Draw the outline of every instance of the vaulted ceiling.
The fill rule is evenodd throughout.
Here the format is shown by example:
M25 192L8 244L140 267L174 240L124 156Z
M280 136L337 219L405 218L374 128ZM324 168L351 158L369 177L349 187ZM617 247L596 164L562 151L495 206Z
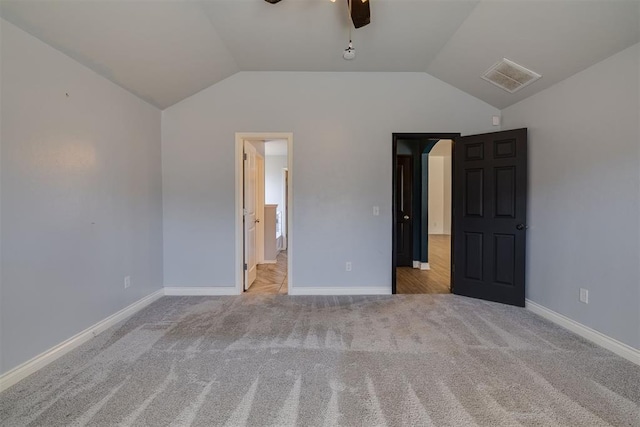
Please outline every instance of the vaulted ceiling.
M640 0L370 0L372 24L352 31L357 58L346 62L341 54L348 42L348 20L346 0L283 0L274 6L261 0L132 0L31 1L1 0L0 11L2 17L158 107L165 108L240 71L317 71L426 72L498 108L504 108L640 41ZM504 57L542 74L543 78L512 95L481 79L483 72Z

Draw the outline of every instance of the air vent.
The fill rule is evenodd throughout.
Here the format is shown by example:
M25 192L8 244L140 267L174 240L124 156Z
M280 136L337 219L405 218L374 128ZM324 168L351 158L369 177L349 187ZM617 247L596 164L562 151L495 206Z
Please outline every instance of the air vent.
M534 72L505 58L504 58L486 71L482 78L510 93L514 93L542 77L540 75Z

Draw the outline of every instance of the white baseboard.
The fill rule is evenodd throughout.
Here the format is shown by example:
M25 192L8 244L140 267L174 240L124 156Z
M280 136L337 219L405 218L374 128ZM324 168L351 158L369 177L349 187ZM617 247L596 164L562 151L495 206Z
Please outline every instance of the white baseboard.
M640 350L632 347L580 323L530 300L526 299L526 308L532 312L590 341L636 364L640 365Z
M234 286L226 286L222 287L164 287L164 295L171 296L223 296L238 295L238 289Z
M415 269L426 270L430 270L430 266L428 262L414 261L412 261L412 267Z
M391 295L391 290L390 286L362 287L305 287L296 285L295 288L289 288L289 295L323 295L328 296L351 295Z
M59 358L112 326L136 313L149 305L164 295L164 290L161 289L143 298L112 315L102 320L90 327L55 346L0 376L0 393L25 378Z

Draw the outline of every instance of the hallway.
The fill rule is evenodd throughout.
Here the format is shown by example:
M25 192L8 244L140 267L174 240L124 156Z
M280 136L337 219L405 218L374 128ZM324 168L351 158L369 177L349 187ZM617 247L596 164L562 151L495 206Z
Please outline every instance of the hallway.
M288 294L287 269L288 260L287 251L281 251L277 256L275 264L259 264L257 267L257 276L251 287L245 292L253 294Z
M397 294L435 294L450 293L450 267L451 245L451 236L442 234L429 234L429 260L430 270L421 270L408 267L397 267L396 272L396 278Z

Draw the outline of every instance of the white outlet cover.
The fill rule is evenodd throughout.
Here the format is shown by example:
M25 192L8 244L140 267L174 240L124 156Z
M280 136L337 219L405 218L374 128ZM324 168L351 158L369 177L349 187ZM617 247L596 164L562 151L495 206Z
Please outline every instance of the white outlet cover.
M375 216L379 216L380 211L379 210L379 206L373 206L373 215Z
M346 262L346 268L345 266L346 271L351 271L352 269L352 263L350 262Z
M589 295L589 291L587 289L581 288L580 289L580 301L586 304L588 304Z
M124 287L125 289L130 287L131 285L131 280L130 276L126 276L124 279Z

